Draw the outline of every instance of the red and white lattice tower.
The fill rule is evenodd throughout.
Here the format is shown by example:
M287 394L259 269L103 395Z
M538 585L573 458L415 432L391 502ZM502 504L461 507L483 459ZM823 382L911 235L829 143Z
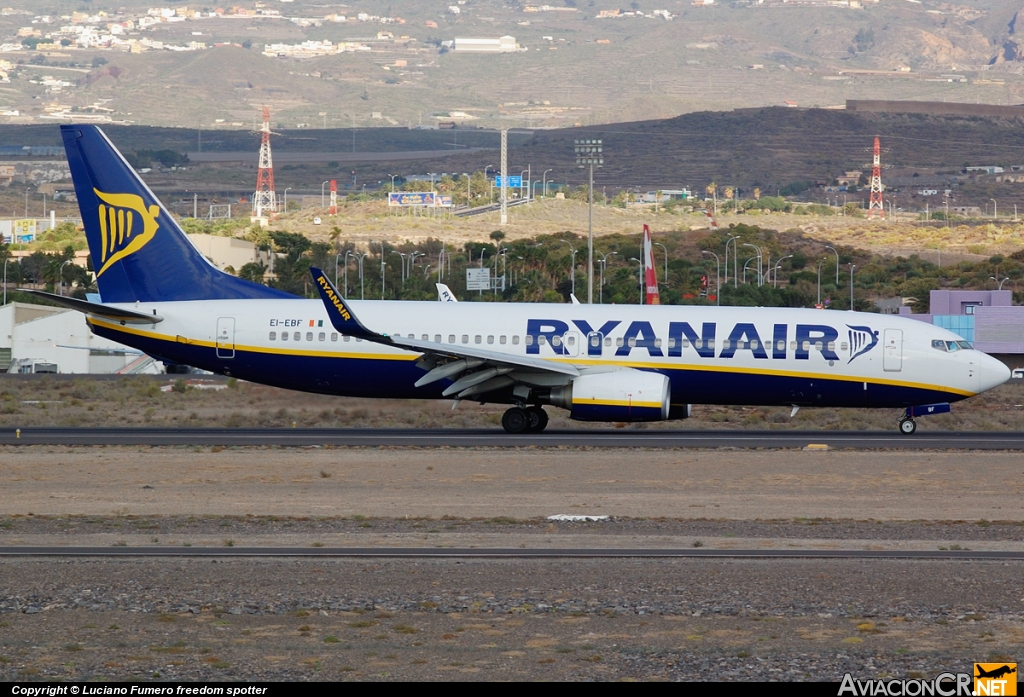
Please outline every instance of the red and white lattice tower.
M330 182L330 202L329 215L337 215L337 185L336 180L332 179Z
M880 138L876 136L874 140L872 171L870 186L870 193L868 217L873 218L885 219L881 177L880 146Z
M253 216L260 217L269 214L276 213L277 209L270 141L270 116L268 106L263 106L263 121L261 129L262 137L259 159L257 184L253 199Z

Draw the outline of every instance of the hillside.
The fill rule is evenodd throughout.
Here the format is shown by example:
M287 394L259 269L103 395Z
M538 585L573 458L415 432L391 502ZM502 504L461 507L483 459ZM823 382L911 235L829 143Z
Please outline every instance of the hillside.
M0 56L12 62L11 81L0 94L0 106L20 113L0 119L37 122L47 108L90 109L99 104L113 120L139 124L236 128L249 125L261 104L270 104L276 128L307 126L433 125L457 110L472 124L546 128L670 117L691 112L780 105L789 100L804 106L836 106L851 98L896 98L1007 104L1024 102L1024 23L1015 21L1020 2L1000 0L853 3L748 1L695 6L688 0L637 0L610 18L611 3L552 2L563 11L530 11L529 3L475 0L448 11L447 5L406 1L332 5L313 0L258 5L281 16L255 16L256 4L239 6L250 15L208 17L213 8L192 7L181 21L125 29L125 41L149 42L136 53L100 44L84 48L72 43L58 51L12 51ZM43 39L62 28L62 17L85 6L110 18L135 21L146 15L148 3L98 0L83 4L62 0L9 0L10 6L0 17L0 39L17 44L26 25ZM523 51L489 55L450 51L441 44L462 37L495 37L512 34ZM305 41L350 42L357 50L285 58L263 55L269 45L298 45ZM67 77L68 86L44 87L41 78ZM195 50L168 50L192 43L203 45ZM370 19L355 21L361 11Z

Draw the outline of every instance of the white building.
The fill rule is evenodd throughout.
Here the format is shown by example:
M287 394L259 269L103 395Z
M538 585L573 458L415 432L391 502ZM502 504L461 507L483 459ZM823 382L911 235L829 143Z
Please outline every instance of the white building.
M253 242L233 237L218 236L206 234L187 234L188 238L199 251L218 268L222 270L231 269L237 274L243 266L249 263L260 263L269 268L271 265L270 252L259 250Z
M518 45L514 37L506 35L496 39L488 38L455 38L453 46L453 50L457 52L477 52L500 53L523 51L526 49Z
M110 340L93 335L80 312L47 306L19 303L11 303L0 307L0 372L115 373L162 373L162 365L135 350Z

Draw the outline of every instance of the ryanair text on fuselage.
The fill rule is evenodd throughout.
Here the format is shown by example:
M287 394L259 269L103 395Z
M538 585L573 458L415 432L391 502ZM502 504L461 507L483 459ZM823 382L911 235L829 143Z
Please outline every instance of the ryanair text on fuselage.
M645 349L650 357L682 357L684 349L689 348L702 358L734 358L739 351L749 351L755 360L786 359L790 352L796 360L810 360L812 350L817 352L827 361L839 361L836 346L841 332L832 326L821 324L772 324L770 337L763 338L753 323L735 323L724 341L718 344L718 328L715 322L702 322L699 333L688 321L669 322L666 331L657 332L650 321L631 321L615 346L615 357L630 357L632 350ZM530 319L527 323L526 353L540 355L542 346L546 345L557 355L570 355L562 339L567 333L578 330L582 335L606 337L622 324L622 320L609 320L595 327L585 320L572 320L573 328L565 321L550 319ZM848 343L855 348L849 362L873 348L878 342L878 333L869 327L847 325ZM587 353L593 356L603 355L603 341L586 341Z

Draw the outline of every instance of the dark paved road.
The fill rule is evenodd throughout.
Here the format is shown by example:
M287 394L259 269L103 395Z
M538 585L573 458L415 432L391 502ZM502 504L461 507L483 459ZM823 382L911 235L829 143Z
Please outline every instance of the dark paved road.
M92 547L80 546L2 546L0 550L0 557L229 557L396 558L648 558L775 559L864 559L1024 561L1024 551L862 550L815 549L683 549L571 548L559 549L515 548L363 547L321 547L138 547L116 546Z
M835 449L949 449L1024 450L1024 432L927 432L904 436L895 431L761 431L574 430L550 431L540 434L509 435L498 429L336 429L106 428L28 428L18 429L7 427L0 431L0 445L145 445L300 446L331 445L336 446L489 447L695 448L802 448L810 444L823 444Z

